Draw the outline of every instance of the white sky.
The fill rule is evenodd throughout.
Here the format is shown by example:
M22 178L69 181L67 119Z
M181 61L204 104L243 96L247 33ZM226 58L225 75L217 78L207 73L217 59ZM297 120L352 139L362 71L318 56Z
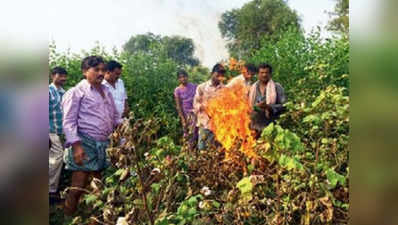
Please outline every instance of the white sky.
M196 49L195 55L199 57L203 65L210 67L218 61L228 57L225 42L221 37L217 24L221 14L227 10L240 7L249 0L107 0L73 0L65 1L55 0L37 1L11 0L0 16L3 21L0 25L1 39L9 41L17 40L21 46L28 43L43 43L44 39L55 40L58 50L63 51L70 48L72 52L79 52L83 49L87 50L92 48L97 40L109 50L114 46L119 48L133 35L149 32L162 35L182 35L193 39ZM302 24L307 32L317 25L325 26L330 17L324 11L333 11L335 0L290 0L289 5L298 12L302 19Z
M72 52L78 52L82 49L91 49L97 40L109 50L114 46L119 48L133 35L149 32L162 35L182 35L193 39L196 49L195 55L200 59L203 65L210 67L218 61L228 57L225 42L221 37L217 24L222 13L233 8L240 7L249 0L200 0L144 0L138 1L116 0L112 1L94 0L71 0L67 1L49 1L50 31L50 39L55 41L58 49L62 51L70 48ZM298 12L302 19L302 24L306 31L310 31L312 27L318 25L325 26L330 17L324 11L332 11L336 2L332 0L290 0L289 5Z

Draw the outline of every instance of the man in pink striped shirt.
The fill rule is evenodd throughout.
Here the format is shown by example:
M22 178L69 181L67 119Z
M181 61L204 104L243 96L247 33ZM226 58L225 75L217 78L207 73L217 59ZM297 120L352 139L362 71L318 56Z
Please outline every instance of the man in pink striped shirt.
M121 121L114 102L112 95L106 86L102 84L105 72L105 66L104 61L101 57L95 56L89 56L82 60L81 68L85 78L74 87L65 93L62 103L63 113L63 125L66 141L66 147L72 147L65 151L64 159L66 169L73 170L71 184L72 188L68 193L65 202L64 213L71 216L77 209L77 204L82 192L73 188L84 188L87 183L89 175L97 178L101 178L101 171L107 166L106 153L105 151L109 143L108 137Z

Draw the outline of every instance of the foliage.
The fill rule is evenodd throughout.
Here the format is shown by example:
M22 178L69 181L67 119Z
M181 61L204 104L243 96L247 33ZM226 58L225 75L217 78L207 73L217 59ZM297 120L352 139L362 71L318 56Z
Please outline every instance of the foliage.
M267 36L273 41L278 40L280 32L286 31L289 27L300 28L299 22L299 18L296 12L287 5L286 1L280 0L252 0L241 8L228 11L222 14L221 19L218 25L222 35L226 40L230 41L227 46L232 57L238 58L249 55L252 50L260 47L262 37Z
M282 84L288 96L295 99L308 98L313 101L320 91L333 84L347 88L345 94L348 94L349 81L348 77L349 71L349 42L345 39L329 39L323 40L320 36L320 31L314 32L305 37L293 29L281 34L280 40L274 43L263 40L262 47L254 51L252 56L244 60L256 63L256 64L264 62L269 63L273 68L273 80Z
M208 68L206 67L200 66L196 66L194 67L189 67L187 70L188 75L189 73L189 78L192 83L199 84L208 80L209 78L210 80L210 72Z
M152 46L162 45L166 52L167 56L179 64L184 65L196 66L199 65L199 60L193 56L195 48L194 49L194 44L192 39L179 36L165 36L155 35L152 33L148 33L144 34L139 34L131 37L123 46L124 50L128 52L133 54L139 52L150 52L156 49Z
M339 34L345 35L345 37L348 37L349 31L349 0L336 0L336 5L334 11L329 13L332 18L331 22L330 20L327 27L328 29L329 30Z
M148 52L152 49L151 46L156 43L160 43L161 37L152 33L147 33L145 34L140 34L130 37L130 38L123 46L124 51L131 52L129 53L134 53L139 51Z

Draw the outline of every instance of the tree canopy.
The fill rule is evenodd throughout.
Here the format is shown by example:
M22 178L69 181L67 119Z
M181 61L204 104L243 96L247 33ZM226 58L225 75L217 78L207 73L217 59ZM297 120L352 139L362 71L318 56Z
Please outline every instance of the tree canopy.
M300 30L300 19L295 10L290 8L285 0L252 0L239 9L233 9L222 14L221 19L218 25L222 35L228 42L227 47L232 57L237 57L250 54L248 53L253 49L260 48L262 39L267 38L271 41L277 41L280 37L277 35L287 30L291 27L298 28L295 30Z
M152 33L146 33L132 36L123 46L124 50L128 52L133 53L140 51L147 52L151 52L154 46L160 45L164 48L166 52L168 57L169 57L179 64L186 65L195 66L199 64L199 60L193 56L194 54L195 47L192 39L184 37L178 36L164 36L156 35Z
M332 19L328 24L327 29L336 33L348 35L349 31L349 0L336 0L337 2L334 11L329 13L329 14L332 18Z

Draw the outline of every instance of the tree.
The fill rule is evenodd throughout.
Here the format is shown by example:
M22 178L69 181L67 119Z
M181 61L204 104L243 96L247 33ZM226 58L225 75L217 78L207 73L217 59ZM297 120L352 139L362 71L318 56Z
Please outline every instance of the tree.
M252 50L260 47L262 39L267 38L271 41L276 41L280 38L278 34L285 31L290 27L294 27L301 32L300 25L300 20L295 10L293 10L287 5L287 1L283 0L253 0L239 9L233 9L222 14L221 19L218 25L222 35L228 42L227 47L232 57L240 57L249 55Z
M221 20L218 24L220 30L223 38L228 39L226 40L230 41L236 38L237 34L238 16L239 10L235 9L230 10L232 11L227 11L221 15Z
M194 83L199 84L203 82L204 82L210 78L210 72L208 68L203 66L198 65L190 68L189 67L187 71L189 76L189 80Z
M126 51L131 53L139 51L147 52L150 51L152 45L156 43L159 43L161 38L159 35L155 35L152 33L147 33L145 34L140 34L133 36L123 45L123 49Z
M327 29L336 33L342 34L344 35L348 35L349 31L349 0L336 0L337 2L335 7L334 12L330 12L329 14L332 18L332 19L328 24Z
M174 36L170 37L166 36L162 38L162 43L165 45L168 56L169 57L175 60L179 64L195 66L199 64L199 60L193 56L194 52L194 44L192 39L179 36Z
M140 51L148 53L152 52L155 45L157 49L157 47L162 46L165 50L167 52L167 56L174 60L176 62L181 65L186 65L195 66L199 64L199 60L193 56L195 48L192 39L179 36L165 36L155 35L152 33L146 33L133 36L123 46L124 50L130 53L134 53Z

